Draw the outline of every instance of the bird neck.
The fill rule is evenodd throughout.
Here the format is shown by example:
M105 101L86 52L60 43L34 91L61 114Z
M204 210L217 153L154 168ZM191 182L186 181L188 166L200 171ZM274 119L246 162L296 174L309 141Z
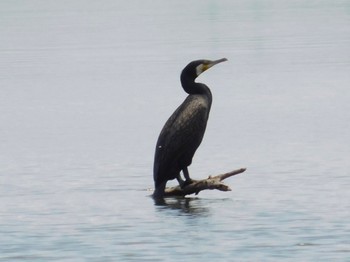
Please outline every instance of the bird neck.
M209 87L204 84L195 82L195 79L188 77L185 75L181 75L181 80L182 86L186 93L191 94L199 94L207 96L211 101L212 96L211 92L209 88Z

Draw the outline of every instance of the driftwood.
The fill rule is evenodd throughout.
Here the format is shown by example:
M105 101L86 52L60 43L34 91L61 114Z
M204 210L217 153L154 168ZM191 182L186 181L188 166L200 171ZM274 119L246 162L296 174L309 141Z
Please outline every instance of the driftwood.
M230 187L221 182L222 181L227 178L244 172L247 168L242 168L227 173L215 176L210 176L206 179L198 180L192 180L192 183L185 186L185 187L181 188L180 186L170 187L166 188L164 193L164 197L179 196L183 196L192 194L196 194L197 195L200 191L209 189L210 190L216 189L222 191L231 191Z

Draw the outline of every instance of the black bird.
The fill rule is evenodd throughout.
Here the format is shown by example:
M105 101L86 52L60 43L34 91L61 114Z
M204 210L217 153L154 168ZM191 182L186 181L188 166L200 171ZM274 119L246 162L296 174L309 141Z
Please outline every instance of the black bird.
M191 183L187 167L192 163L192 159L202 140L205 131L212 102L212 95L210 89L204 84L195 82L195 80L200 74L216 64L227 61L226 57L215 61L205 60L197 60L190 63L184 68L181 74L181 83L185 92L189 94L182 104L179 106L166 122L159 136L156 146L154 164L154 174L155 190L153 195L156 199L163 197L165 187L168 180L177 179L181 187ZM180 175L182 169L186 181L183 181Z

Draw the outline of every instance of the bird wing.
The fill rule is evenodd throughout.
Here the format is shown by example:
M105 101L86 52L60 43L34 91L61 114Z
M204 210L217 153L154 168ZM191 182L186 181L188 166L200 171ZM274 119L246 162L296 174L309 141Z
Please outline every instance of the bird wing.
M201 96L191 95L181 104L168 120L162 130L157 142L155 160L155 181L158 172L161 177L166 172L169 180L175 178L182 168L191 164L193 155L200 144L202 140L206 126L209 110L206 100Z

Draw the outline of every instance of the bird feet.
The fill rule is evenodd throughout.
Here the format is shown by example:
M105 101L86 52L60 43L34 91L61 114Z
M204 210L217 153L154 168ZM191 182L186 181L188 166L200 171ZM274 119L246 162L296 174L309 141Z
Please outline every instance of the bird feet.
M188 177L186 180L183 180L179 174L176 178L178 182L181 189L182 189L190 184L194 182L191 178Z
M180 184L181 189L182 189L187 186L194 182L192 179L188 179L184 181Z

